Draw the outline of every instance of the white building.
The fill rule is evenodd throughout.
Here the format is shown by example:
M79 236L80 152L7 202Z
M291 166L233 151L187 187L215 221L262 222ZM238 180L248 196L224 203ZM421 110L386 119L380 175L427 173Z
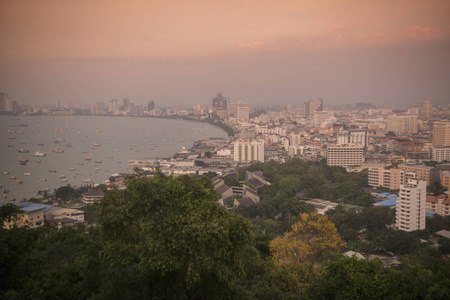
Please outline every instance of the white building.
M450 146L434 146L432 149L432 160L438 162L446 161L450 161Z
M363 147L367 147L368 145L368 130L359 129L355 130L343 131L337 135L337 145L354 144L359 144L363 146Z
M362 145L350 144L346 145L327 146L327 164L330 166L338 166L347 167L351 166L360 165L364 162L364 149Z
M426 211L426 181L414 179L409 179L408 183L400 186L399 197L397 201L396 216L396 226L401 230L408 231L421 230L425 229Z
M234 142L234 160L239 162L248 163L254 161L264 162L264 142L255 140L238 140Z

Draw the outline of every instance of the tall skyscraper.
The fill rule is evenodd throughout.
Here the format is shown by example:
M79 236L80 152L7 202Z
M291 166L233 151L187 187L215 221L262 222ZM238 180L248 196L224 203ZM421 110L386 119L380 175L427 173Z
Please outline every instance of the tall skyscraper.
M309 117L311 115L316 111L323 111L323 99L319 99L321 98L314 100L310 100L304 103L304 115L305 117Z
M130 103L129 99L128 98L124 98L123 101L123 110L126 111L128 110Z
M429 101L425 101L421 104L420 111L420 117L423 118L427 119L431 117L432 109L432 105Z
M216 97L212 99L212 108L213 110L219 118L224 119L228 117L228 103L229 99L227 97L223 97L221 93L218 93Z
M153 110L155 106L154 105L154 101L152 100L148 102L147 107L147 111L149 111Z
M212 108L217 111L218 110L227 110L228 100L228 98L227 97L223 97L221 93L218 93L216 97L212 99Z
M426 183L427 182L415 179L409 179L407 183L400 186L399 196L397 201L396 210L396 226L401 230L408 231L421 230L425 229L426 215Z

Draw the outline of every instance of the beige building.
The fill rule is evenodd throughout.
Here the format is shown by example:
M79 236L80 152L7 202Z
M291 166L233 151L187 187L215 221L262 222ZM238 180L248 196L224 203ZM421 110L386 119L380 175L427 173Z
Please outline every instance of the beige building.
M44 215L44 208L39 206L39 207L32 205L30 206L21 208L22 213L19 214L9 222L5 221L4 220L3 227L8 230L14 227L19 227L36 228L43 227L45 218Z
M439 122L434 122L433 127L433 144L436 145L450 146L450 122L441 121Z
M441 185L446 188L447 188L448 191L450 191L450 172L442 172L440 173L440 177Z
M399 195L396 207L396 226L401 230L408 231L421 230L425 229L426 215L426 182L421 180L413 179L409 179L407 183L400 186Z
M387 169L383 167L373 167L368 169L368 182L369 186L374 187L384 187L393 190L399 189L401 185L406 183L410 179L415 178L415 173L402 170L398 169Z
M386 129L393 132L398 135L417 133L418 127L417 120L417 116L400 116L394 115L392 116L388 116L386 120Z
M413 172L417 175L416 176L417 179L426 181L427 185L428 186L429 186L439 180L439 176L438 169L429 166L419 165L401 164L397 167L401 170L409 172Z
M450 214L450 199L444 194L443 194L436 197L434 196L427 196L426 199L426 209L434 211L437 215L444 216L449 216Z
M350 144L346 145L327 146L327 164L330 166L339 166L346 167L360 165L364 162L364 147L361 145Z
M424 101L421 105L420 109L419 110L421 119L422 118L427 119L431 117L432 111L432 104L428 101Z

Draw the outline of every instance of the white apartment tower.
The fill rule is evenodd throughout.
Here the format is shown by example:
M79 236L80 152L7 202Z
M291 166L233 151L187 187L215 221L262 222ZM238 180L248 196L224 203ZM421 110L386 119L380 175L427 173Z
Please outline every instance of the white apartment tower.
M426 181L414 179L409 179L407 183L400 186L399 196L397 201L396 212L396 226L401 230L408 231L421 230L425 229L426 215Z
M358 144L364 146L362 147L367 147L368 145L368 131L363 129L357 129L355 130L343 131L337 135L337 145L354 144Z
M238 140L234 142L234 161L242 162L243 163L248 163L254 161L264 162L264 142L255 140Z

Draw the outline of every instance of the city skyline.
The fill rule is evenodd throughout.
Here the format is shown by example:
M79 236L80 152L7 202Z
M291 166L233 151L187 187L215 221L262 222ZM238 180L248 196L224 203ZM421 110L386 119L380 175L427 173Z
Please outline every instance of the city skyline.
M274 104L299 106L310 99L323 98L327 105L364 102L382 105L386 104L416 106L427 99L435 105L448 103L450 98L449 84L450 72L450 21L447 16L450 9L449 1L379 1L373 3L322 1L228 1L224 3L197 1L166 3L162 1L76 1L6 1L0 3L0 34L2 41L0 48L0 90L18 102L31 105L53 104L57 101L94 104L98 101L128 98L135 103L144 104L151 100L161 106L190 105L209 102L219 91L234 102L241 101L263 106Z

